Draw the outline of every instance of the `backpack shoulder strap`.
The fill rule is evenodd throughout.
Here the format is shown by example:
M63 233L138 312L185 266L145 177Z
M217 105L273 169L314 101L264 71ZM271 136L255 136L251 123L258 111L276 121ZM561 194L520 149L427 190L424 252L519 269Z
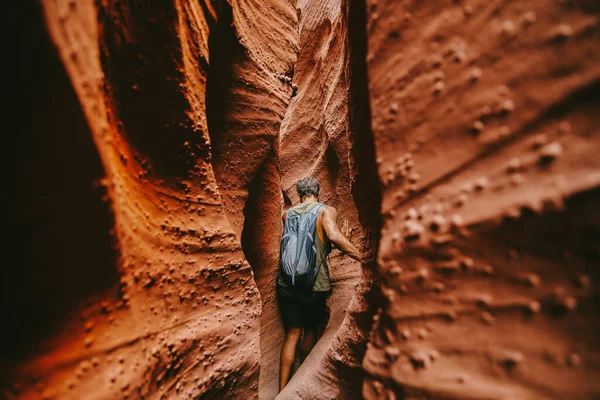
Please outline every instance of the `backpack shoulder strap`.
M318 214L318 213L322 207L327 206L323 203L319 203L310 211L316 214Z
M298 214L293 211L293 207L286 211L286 221L289 218L297 217L300 214Z

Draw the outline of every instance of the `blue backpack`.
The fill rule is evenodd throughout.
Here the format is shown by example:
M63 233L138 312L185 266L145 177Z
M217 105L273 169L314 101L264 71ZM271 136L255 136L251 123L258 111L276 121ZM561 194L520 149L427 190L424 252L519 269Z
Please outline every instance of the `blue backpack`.
M316 230L316 223L319 211L325 204L319 203L309 211L303 214L298 214L291 210L287 211L283 235L280 244L280 276L291 286L310 290L314 282L320 267L316 262L317 252L315 242L317 233Z

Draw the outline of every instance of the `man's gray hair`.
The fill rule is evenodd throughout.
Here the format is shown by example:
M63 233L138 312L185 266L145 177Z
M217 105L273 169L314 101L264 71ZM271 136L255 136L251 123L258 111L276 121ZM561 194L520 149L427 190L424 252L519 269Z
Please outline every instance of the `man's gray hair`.
M296 185L296 189L300 199L311 196L318 197L320 190L320 183L317 179L309 177L305 177L297 181Z

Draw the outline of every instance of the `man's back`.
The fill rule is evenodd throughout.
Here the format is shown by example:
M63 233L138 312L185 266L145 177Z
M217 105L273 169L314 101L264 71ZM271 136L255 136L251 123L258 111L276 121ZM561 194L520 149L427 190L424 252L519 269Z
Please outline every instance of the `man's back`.
M339 229L337 223L338 214L336 209L332 206L324 205L319 212L316 223L316 229L318 237L322 243L328 246L334 245L344 253L358 261L360 261L360 255L358 251ZM306 207L306 212L313 208L308 206L319 204L316 202L303 202L291 208ZM284 225L287 217L287 211L282 212L282 218Z
M318 271L312 287L312 291L319 292L325 292L331 289L329 273L329 267L327 263L327 256L331 250L331 243L327 237L323 225L323 220L324 210L329 206L322 205L318 213L315 226L316 236L315 240L316 256L315 263ZM322 204L318 202L302 202L282 214L282 219L284 224L286 223L288 212L303 214L307 213ZM277 281L280 286L288 287L288 284L280 275Z

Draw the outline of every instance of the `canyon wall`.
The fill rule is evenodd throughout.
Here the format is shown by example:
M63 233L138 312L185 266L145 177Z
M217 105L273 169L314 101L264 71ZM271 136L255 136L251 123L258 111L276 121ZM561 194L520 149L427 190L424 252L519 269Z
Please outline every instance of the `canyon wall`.
M367 69L373 133L383 194L381 211L384 219L377 269L385 302L375 317L363 366L366 374L363 389L364 398L496 398L531 399L594 398L599 395L598 324L599 200L600 168L597 106L600 74L598 8L593 2L563 1L504 2L500 1L404 2L366 1Z
M297 55L297 11L290 1L267 6L259 2L212 2L178 1L167 3L107 1L47 1L42 4L48 31L56 45L89 126L105 175L101 182L111 203L118 260L103 266L82 262L69 267L77 271L101 267L117 276L99 289L69 310L64 322L49 321L53 332L37 340L35 351L22 352L6 362L2 395L8 398L208 398L223 397L250 398L258 396L261 298L240 241L247 190L261 166L273 158L280 124L293 88L279 78L292 68ZM54 287L49 297L69 288Z
M26 2L8 11L17 36L32 37L14 46L20 62L29 67L14 72L15 109L37 118L15 118L20 173L14 183L23 194L9 220L23 267L10 270L3 293L12 347L2 359L2 396L9 399L274 398L277 394L279 353L284 334L274 292L282 211L298 201L293 184L302 176L316 176L322 183L321 200L338 208L340 226L347 226L363 255L362 265L335 251L330 256L333 292L328 300L329 320L318 343L277 399L569 398L581 399L598 397L598 266L600 259L600 163L596 109L600 78L598 6L589 1L401 1L374 0L192 1L43 0L41 4Z

